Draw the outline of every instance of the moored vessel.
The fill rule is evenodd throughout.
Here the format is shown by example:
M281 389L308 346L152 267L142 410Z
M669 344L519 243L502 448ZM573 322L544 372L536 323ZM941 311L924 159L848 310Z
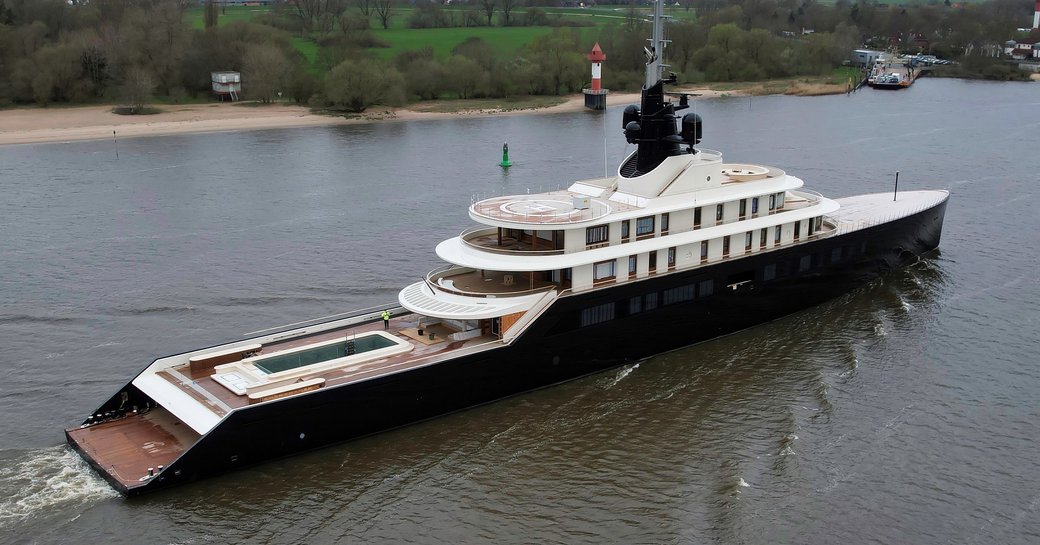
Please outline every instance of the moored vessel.
M157 359L66 435L71 443L116 488L131 495L362 436L574 378L729 333L818 304L938 246L947 196L945 191L920 191L830 199L804 188L801 180L769 165L724 163L721 153L697 147L703 132L701 119L691 114L678 118L690 99L666 95L661 56L665 42L656 16L641 104L624 111L624 137L636 147L612 176L574 182L565 191L491 198L472 203L468 214L479 225L437 245L436 253L449 264L404 288L395 302L328 320L277 329L255 337ZM393 314L384 325L382 310Z

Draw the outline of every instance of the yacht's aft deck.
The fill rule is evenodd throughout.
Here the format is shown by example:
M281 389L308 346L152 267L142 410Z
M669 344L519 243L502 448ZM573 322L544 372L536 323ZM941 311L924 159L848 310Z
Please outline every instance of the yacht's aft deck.
M448 336L455 332L442 324L423 327L423 336L418 335L419 316L411 314L391 319L388 333L411 344L411 351L392 356L357 362L304 374L297 381L323 379L325 388L354 382L426 364L456 350L496 342L499 338L489 335L483 335L460 341L451 340ZM248 395L238 395L213 379L214 368L193 371L188 363L162 370L157 374L219 416L223 416L232 410L249 405L251 401ZM259 352L261 356L336 339L342 340L368 332L381 331L383 327L382 320L329 331L309 336L265 344ZM307 367L301 367L300 371L305 372ZM435 336L429 340L430 332ZM288 395L299 393L290 391Z

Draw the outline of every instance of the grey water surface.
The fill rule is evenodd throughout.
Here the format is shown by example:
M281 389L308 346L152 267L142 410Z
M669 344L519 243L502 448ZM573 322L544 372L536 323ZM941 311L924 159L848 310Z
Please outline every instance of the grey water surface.
M494 194L543 191L601 175L630 151L620 133L620 111L430 121L0 147L0 543L723 543L931 543L1040 544L1040 373L1036 355L1040 333L1039 191L1040 89L1036 83L988 83L924 78L908 90L825 97L731 97L695 101L706 123L703 146L724 151L727 161L778 166L830 197L891 190L895 170L904 189L945 188L952 192L940 249L917 264L813 309L718 340L487 406L134 500L121 499L64 444L63 428L75 424L156 357L241 337L250 331L395 301L398 290L439 264L433 246L472 225L466 211L472 199ZM506 172L497 166L502 143L508 141L514 166Z

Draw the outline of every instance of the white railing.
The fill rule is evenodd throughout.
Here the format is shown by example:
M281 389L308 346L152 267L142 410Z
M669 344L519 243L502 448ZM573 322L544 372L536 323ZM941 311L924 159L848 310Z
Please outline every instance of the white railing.
M844 234L883 224L913 215L935 206L941 201L936 202L928 202L920 204L916 206L908 207L882 215L855 221L844 220L837 221L837 234Z
M496 234L497 228L475 227L463 231L459 237L463 244L478 250L504 254L543 255L556 255L565 253L563 249L534 250L535 249L513 249L490 245L486 245L475 243L471 239L482 236L486 236ZM551 241L540 239L544 243L551 243Z

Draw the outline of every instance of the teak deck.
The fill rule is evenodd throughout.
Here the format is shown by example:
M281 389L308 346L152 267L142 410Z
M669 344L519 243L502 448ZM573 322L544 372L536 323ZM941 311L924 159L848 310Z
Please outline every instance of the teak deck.
M68 430L69 438L99 470L127 489L143 485L147 481L148 469L153 467L157 475L160 466L168 466L202 437L161 406L141 414ZM466 346L474 346L498 339L487 335L463 341L450 341L447 336L453 331L440 324L424 328L424 336L417 335L418 317L413 314L391 319L389 332L410 342L413 348L405 353L306 375L306 379L323 378L325 387L353 382L429 363L430 357L450 353ZM250 401L247 395L237 395L212 379L213 368L192 370L188 363L160 371L156 374L173 384L219 416L223 416L232 410L249 405ZM382 320L269 343L262 347L260 354L269 354L297 347L382 329ZM435 339L427 337L431 331Z

